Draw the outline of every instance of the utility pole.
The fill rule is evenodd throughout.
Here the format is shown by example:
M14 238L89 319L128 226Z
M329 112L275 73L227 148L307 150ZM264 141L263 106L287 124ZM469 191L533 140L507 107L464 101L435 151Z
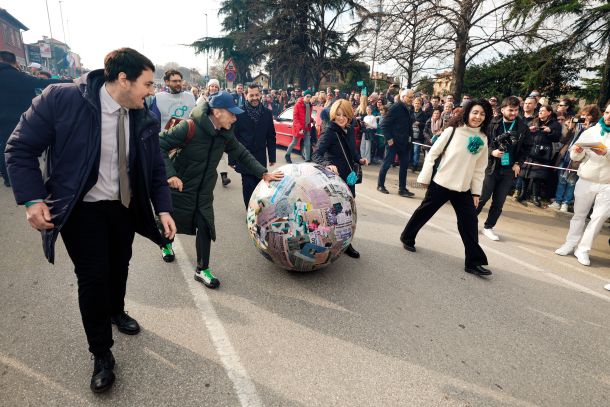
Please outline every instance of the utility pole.
M51 68L52 63L52 59L53 50L52 45L53 41L53 37L51 23L48 5L48 0L45 0L46 7L48 20L50 35L50 44L51 58L49 59L48 60L49 68Z
M206 76L208 79L209 82L209 52L206 48ZM208 14L204 12L205 16L206 35L206 40L208 37Z
M67 45L66 38L64 23L64 21L62 9L62 5L63 1L59 0L60 15L62 23L63 40L65 45Z
M380 31L381 25L382 2L382 0L379 1L378 12L378 16L376 24L375 37L373 53L373 58L371 68L371 76L372 78L374 74L374 70L378 41L378 36ZM373 91L375 92L377 89L377 76L375 75L374 83L374 87Z

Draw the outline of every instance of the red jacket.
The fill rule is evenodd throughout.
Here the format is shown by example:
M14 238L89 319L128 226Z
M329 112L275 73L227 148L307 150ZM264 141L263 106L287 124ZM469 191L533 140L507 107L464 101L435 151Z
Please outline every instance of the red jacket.
M303 134L299 134L301 130L310 130L314 123L314 121L311 115L313 111L313 106L310 105L310 109L309 126L305 129L305 116L306 110L303 96L297 100L297 101L294 107L293 114L293 123L292 132L293 136L299 137L303 137Z

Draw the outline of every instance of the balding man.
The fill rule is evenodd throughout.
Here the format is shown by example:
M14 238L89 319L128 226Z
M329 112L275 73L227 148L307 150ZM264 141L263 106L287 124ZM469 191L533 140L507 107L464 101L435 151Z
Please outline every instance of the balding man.
M390 108L381 125L387 145L385 157L379 173L377 190L385 194L389 194L389 192L385 187L385 183L386 175L394 160L394 158L397 154L400 161L399 172L399 188L398 195L411 198L414 194L408 190L406 186L407 180L407 171L408 167L413 135L411 112L410 108L414 95L414 91L410 89L400 91L400 102L396 103Z

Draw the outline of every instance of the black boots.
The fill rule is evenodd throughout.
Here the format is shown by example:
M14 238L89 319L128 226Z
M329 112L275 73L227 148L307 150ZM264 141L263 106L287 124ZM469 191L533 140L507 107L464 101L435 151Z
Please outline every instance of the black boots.
M225 187L231 183L231 181L228 177L228 176L227 172L221 172L220 175L221 175L222 185Z
M351 244L350 244L346 250L345 249L345 254L353 258L358 258L360 257L360 253L356 250L355 250Z
M115 375L113 371L115 364L115 360L111 351L109 349L107 352L93 356L94 362L94 368L90 385L91 390L96 393L101 393L107 391L113 384L115 380Z

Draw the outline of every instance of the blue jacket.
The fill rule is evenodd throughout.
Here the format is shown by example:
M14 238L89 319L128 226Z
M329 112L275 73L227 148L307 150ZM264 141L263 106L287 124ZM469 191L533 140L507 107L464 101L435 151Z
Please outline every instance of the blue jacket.
M271 111L263 106L262 109L263 112L257 124L250 118L246 112L237 115L237 119L234 132L237 139L256 159L262 166L267 167L267 156L270 162L276 163L276 134ZM233 159L229 159L229 164L234 165L237 172L242 174L255 175L251 173L242 165Z
M66 222L74 207L97 182L101 145L101 112L99 92L104 83L103 70L96 70L82 76L76 84L51 85L33 101L31 106L23 116L8 141L5 155L16 201L21 205L36 199L43 199L50 208L54 229L42 231L44 253L50 263L54 263L54 245L60 230ZM159 244L163 243L150 203L152 201L156 212L172 212L171 199L164 166L159 147L159 122L145 109L130 109L130 152L129 163L132 192L131 214L137 232ZM39 158L45 150L47 154L44 180L40 170Z
M392 140L399 146L408 146L412 141L413 136L412 119L411 111L407 105L401 101L397 103L394 103L387 113L381 125L386 141Z

